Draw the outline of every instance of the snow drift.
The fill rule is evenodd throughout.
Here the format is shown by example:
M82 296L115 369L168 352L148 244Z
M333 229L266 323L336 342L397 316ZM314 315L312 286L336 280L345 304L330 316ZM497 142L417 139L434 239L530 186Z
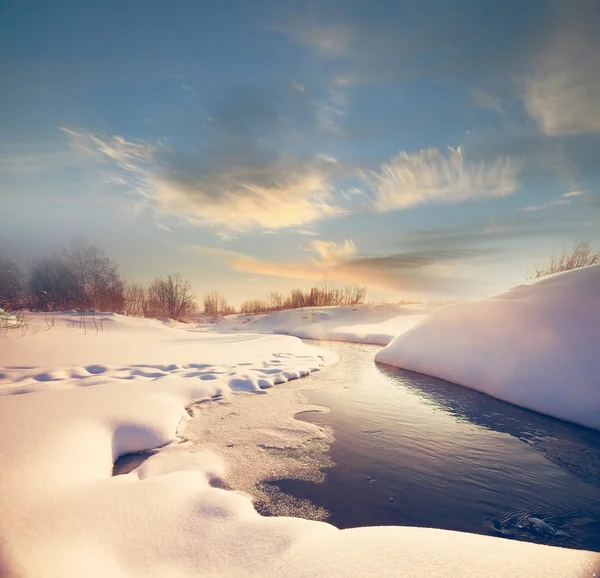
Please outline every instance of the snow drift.
M600 266L596 265L558 274L516 287L505 293L483 301L454 304L437 309L412 329L397 337L376 355L376 361L440 378L480 391L502 400L555 417L600 430Z
M309 339L363 343L378 345L386 345L397 335L411 328L424 318L428 313L440 305L430 303L397 305L389 304L305 308L252 316L241 315L225 318L218 324L217 329L223 331L238 331L283 334Z
M0 340L0 548L0 576L8 578L188 578L195 576L255 577L454 576L574 577L591 576L600 566L600 554L584 552L440 530L392 527L339 530L327 523L283 517L260 517L247 496L210 485L224 473L225 464L219 452L199 451L174 442L188 403L244 392L268 397L270 386L310 373L335 359L288 336L214 333L178 324L169 327L156 321L101 314L88 321L87 333L80 315L58 314L46 332L44 315L33 315L26 336L14 334ZM113 461L121 454L166 446L129 474L112 477Z

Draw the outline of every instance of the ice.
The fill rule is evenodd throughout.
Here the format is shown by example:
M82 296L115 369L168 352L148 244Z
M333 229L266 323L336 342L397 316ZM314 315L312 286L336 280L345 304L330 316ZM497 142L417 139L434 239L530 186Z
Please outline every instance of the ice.
M600 266L595 265L558 274L516 287L506 293L481 301L456 304L437 309L412 329L398 336L376 355L376 361L433 376L481 391L496 398L555 417L600 430L600 358L598 354L600 339Z

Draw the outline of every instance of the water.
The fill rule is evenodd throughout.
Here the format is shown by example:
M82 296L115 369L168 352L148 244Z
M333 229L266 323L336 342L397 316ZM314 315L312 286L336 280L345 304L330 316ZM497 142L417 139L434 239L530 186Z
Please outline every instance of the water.
M322 484L291 479L270 482L276 495L282 492L310 502L329 513L328 521L341 528L390 524L444 528L575 548L600 551L600 433L522 409L448 382L409 372L376 365L373 360L377 347L351 344L321 343L341 355L342 361L313 378L317 387L309 401L331 407L331 413L308 412L297 418L333 428L335 440L330 449L330 456L336 465L326 470L326 479ZM276 504L272 504L270 513L276 513ZM269 513L269 506L262 505L263 512Z

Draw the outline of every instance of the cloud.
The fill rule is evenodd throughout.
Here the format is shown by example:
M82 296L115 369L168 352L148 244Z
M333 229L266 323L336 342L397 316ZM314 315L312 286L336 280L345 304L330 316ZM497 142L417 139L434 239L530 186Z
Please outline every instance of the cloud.
M341 3L336 0L322 0L317 7L295 10L275 30L285 35L295 44L305 47L327 67L339 66L356 74L358 83L405 81L418 77L478 80L485 79L495 83L499 76L505 81L508 74L522 73L528 64L528 50L543 28L540 23L547 8L541 5L532 10L523 7L519 0L507 0L492 7L479 0L462 0L458 2L435 2L435 11L425 3L416 1L377 3L351 2Z
M501 104L501 99L481 89L471 89L470 98L472 105L476 108L484 110L491 110L504 115L504 111Z
M365 285L370 288L391 292L403 292L407 294L425 296L458 294L472 291L474 286L473 280L468 283L457 275L454 266L465 260L478 256L480 251L460 247L419 249L410 246L402 253L379 256L359 255L353 240L347 240L341 243L319 240L305 248L316 255L308 261L268 261L238 252L209 247L188 246L188 249L205 254L211 254L225 259L231 268L237 271L252 274L302 280L336 282Z
M597 32L600 21L600 7L595 0L577 0L567 3L559 3L555 18L561 22L554 32L548 35L547 41L535 65L533 73L526 81L524 95L524 103L529 114L537 123L540 129L547 135L568 135L600 131L600 75L598 64L600 57L600 40Z
M297 24L289 26L279 26L273 27L274 30L281 32L298 44L304 46L311 48L316 54L324 58L334 60L344 58L350 55L352 45L355 39L356 31L354 27L349 23L339 23L341 24L313 25L298 26Z
M531 212L558 206L569 205L573 203L582 203L589 205L594 204L591 202L592 198L586 191L574 190L563 194L556 198L546 203L539 205L533 205L524 207L518 210L524 212Z
M518 210L524 212L529 212L536 211L556 206L572 204L569 199L559 198L560 199L555 199L545 204L539 205L533 205L524 207ZM561 196L564 197L565 195Z
M339 264L342 261L352 256L356 253L356 248L352 240L347 240L340 244L332 242L316 240L312 243L310 248L319 254L320 258L321 259L312 261L321 267Z
M80 159L63 142L41 143L28 143L0 142L0 172L5 174L26 175L39 174L55 170L59 168L78 166L82 164Z
M407 208L428 202L459 202L469 200L510 195L518 189L517 175L521 165L508 158L499 158L492 162L469 162L465 160L461 149L450 147L445 153L435 148L424 149L413 153L401 152L386 163L382 164L379 170L370 172L365 174L367 182L374 191L374 206L380 212Z
M347 96L341 85L337 85L334 83L327 89L327 96L325 100L316 103L317 107L317 121L320 127L326 131L338 136L343 136L344 133L341 125L346 116L349 103Z
M309 162L281 163L258 167L239 166L216 172L207 171L194 174L179 173L172 170L154 176L150 193L163 211L182 216L194 224L203 224L238 231L259 227L274 229L302 226L323 218L343 214L343 210L330 202L332 194L326 162L315 159Z
M333 183L334 177L346 170L331 156L306 153L314 148L315 122L325 123L330 131L338 131L337 122L344 114L343 88L348 81L347 77L332 77L328 94L331 106L319 121L318 108L309 95L292 83L282 83L271 86L236 86L218 91L209 96L203 112L187 133L177 135L179 140L164 142L133 141L122 136L82 130L63 129L75 148L120 171L119 177L128 179L132 189L157 213L178 216L195 225L212 227L222 235L257 229L307 228L316 221L345 214L345 210L339 205Z
M401 293L408 298L464 297L484 294L500 289L495 283L495 276L482 276L481 267L505 269L507 257L522 261L524 247L530 246L532 240L570 238L581 230L581 220L563 215L548 215L535 212L513 213L506 219L467 224L457 227L426 229L400 232L389 251L370 253L361 252L351 239L340 242L316 240L302 248L311 254L307 259L276 261L259 258L240 252L220 248L188 246L189 250L217 256L234 270L250 274L319 282L324 281L365 285L370 289Z
M154 145L147 142L132 142L119 135L107 135L101 132L95 134L87 131L78 131L65 127L58 127L62 132L66 134L73 148L102 161L113 161L118 167L133 173L145 173L144 166L152 164L160 150L168 151L168 147L160 142Z
M232 159L230 164L215 162L214 168L205 167L193 161L183 160L168 147L160 143L130 142L123 137L63 129L70 139L73 146L122 170L132 188L151 207L159 213L176 215L196 225L206 225L220 230L243 231L255 228L277 229L309 225L318 220L343 214L344 210L334 204L331 177L338 167L333 159L318 156L310 159L286 159L267 156L261 163ZM112 179L123 180L118 174Z
M378 83L388 86L396 82L409 83L417 79L449 80L467 87L467 96L474 107L505 113L512 110L515 99L523 102L526 111L545 135L567 135L600 131L600 38L597 32L600 21L600 4L595 0L531 2L524 6L520 0L506 0L493 6L479 0L462 0L458 2L437 2L435 12L421 2L387 3L365 9L364 3L341 4L324 0L318 10L298 11L278 30L299 46L306 47L329 72L333 70L353 73L356 85Z

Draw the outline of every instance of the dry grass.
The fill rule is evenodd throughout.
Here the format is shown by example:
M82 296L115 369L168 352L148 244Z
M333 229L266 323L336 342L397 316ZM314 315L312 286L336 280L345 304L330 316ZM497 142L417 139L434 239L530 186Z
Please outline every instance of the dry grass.
M366 287L361 287L357 285L349 285L339 289L331 288L326 286L320 287L313 287L307 290L294 289L286 296L279 293L271 293L267 300L250 300L243 302L240 308L240 313L248 315L264 314L276 311L295 309L307 307L348 306L364 304L366 296Z
M595 251L588 241L580 241L575 245L573 249L564 248L552 255L549 263L541 267L535 266L532 274L528 275L527 279L534 279L544 277L553 274L596 264L600 264L600 251Z

